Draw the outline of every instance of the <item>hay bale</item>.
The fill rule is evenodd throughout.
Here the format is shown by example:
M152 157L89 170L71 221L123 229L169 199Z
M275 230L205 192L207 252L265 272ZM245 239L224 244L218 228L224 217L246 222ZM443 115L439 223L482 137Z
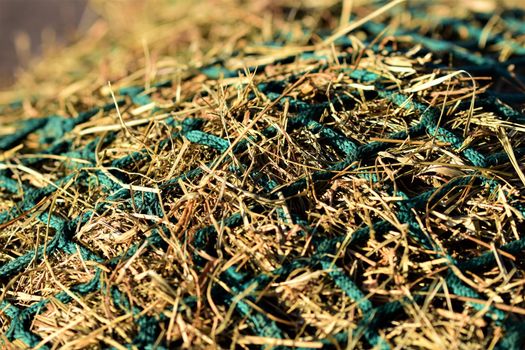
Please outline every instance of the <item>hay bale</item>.
M525 305L523 289L525 241L523 234L525 208L523 78L525 12L495 8L493 3L468 2L452 11L447 3L423 4L396 2L375 6L362 2L254 2L159 2L93 2L102 17L79 42L45 59L20 78L18 85L1 95L0 170L0 340L5 348L306 348L401 348L520 349L524 346Z

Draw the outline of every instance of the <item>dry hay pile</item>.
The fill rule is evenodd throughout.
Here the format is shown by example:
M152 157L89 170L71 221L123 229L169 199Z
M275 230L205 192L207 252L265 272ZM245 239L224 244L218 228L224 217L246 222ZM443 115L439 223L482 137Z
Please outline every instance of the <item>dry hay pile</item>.
M3 107L0 119L0 342L3 348L259 348L301 348L522 349L525 333L524 140L525 13L488 2L468 2L463 5L394 2L372 6L358 1L331 2L257 1L249 3L224 0L204 2L101 2L93 4L102 17L78 43L50 55L0 98L12 102L16 95L26 97Z

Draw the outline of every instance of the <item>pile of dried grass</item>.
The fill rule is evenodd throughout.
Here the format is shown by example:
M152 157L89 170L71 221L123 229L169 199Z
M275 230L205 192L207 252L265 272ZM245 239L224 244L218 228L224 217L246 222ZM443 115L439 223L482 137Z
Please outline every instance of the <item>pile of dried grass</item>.
M525 314L523 217L525 213L523 74L525 13L515 10L485 15L474 1L452 13L446 3L424 5L395 3L375 7L355 1L294 4L286 1L244 3L227 0L210 2L94 3L104 18L93 26L86 38L46 59L23 77L14 91L2 93L3 101L26 95L20 102L4 106L0 120L0 246L0 340L5 348L213 348L290 347L313 348L519 348L524 345Z

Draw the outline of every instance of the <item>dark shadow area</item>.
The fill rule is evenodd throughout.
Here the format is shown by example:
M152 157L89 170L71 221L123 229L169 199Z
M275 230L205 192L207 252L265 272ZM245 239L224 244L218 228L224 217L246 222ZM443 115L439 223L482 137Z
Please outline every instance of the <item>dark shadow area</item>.
M0 0L0 89L13 84L17 67L22 67L27 64L29 59L38 55L42 52L42 42L44 38L61 43L66 43L73 38L85 16L87 0Z

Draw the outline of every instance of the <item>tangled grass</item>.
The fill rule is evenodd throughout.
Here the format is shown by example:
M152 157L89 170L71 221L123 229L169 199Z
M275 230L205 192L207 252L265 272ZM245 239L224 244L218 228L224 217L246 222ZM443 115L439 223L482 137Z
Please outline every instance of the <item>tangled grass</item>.
M525 345L524 184L524 74L525 13L517 9L496 8L492 2L468 2L451 10L450 2L369 4L365 2L243 2L239 1L159 2L93 2L101 17L78 42L51 55L22 75L16 86L0 95L5 104L0 117L0 279L0 341L5 348L299 348L521 349Z

